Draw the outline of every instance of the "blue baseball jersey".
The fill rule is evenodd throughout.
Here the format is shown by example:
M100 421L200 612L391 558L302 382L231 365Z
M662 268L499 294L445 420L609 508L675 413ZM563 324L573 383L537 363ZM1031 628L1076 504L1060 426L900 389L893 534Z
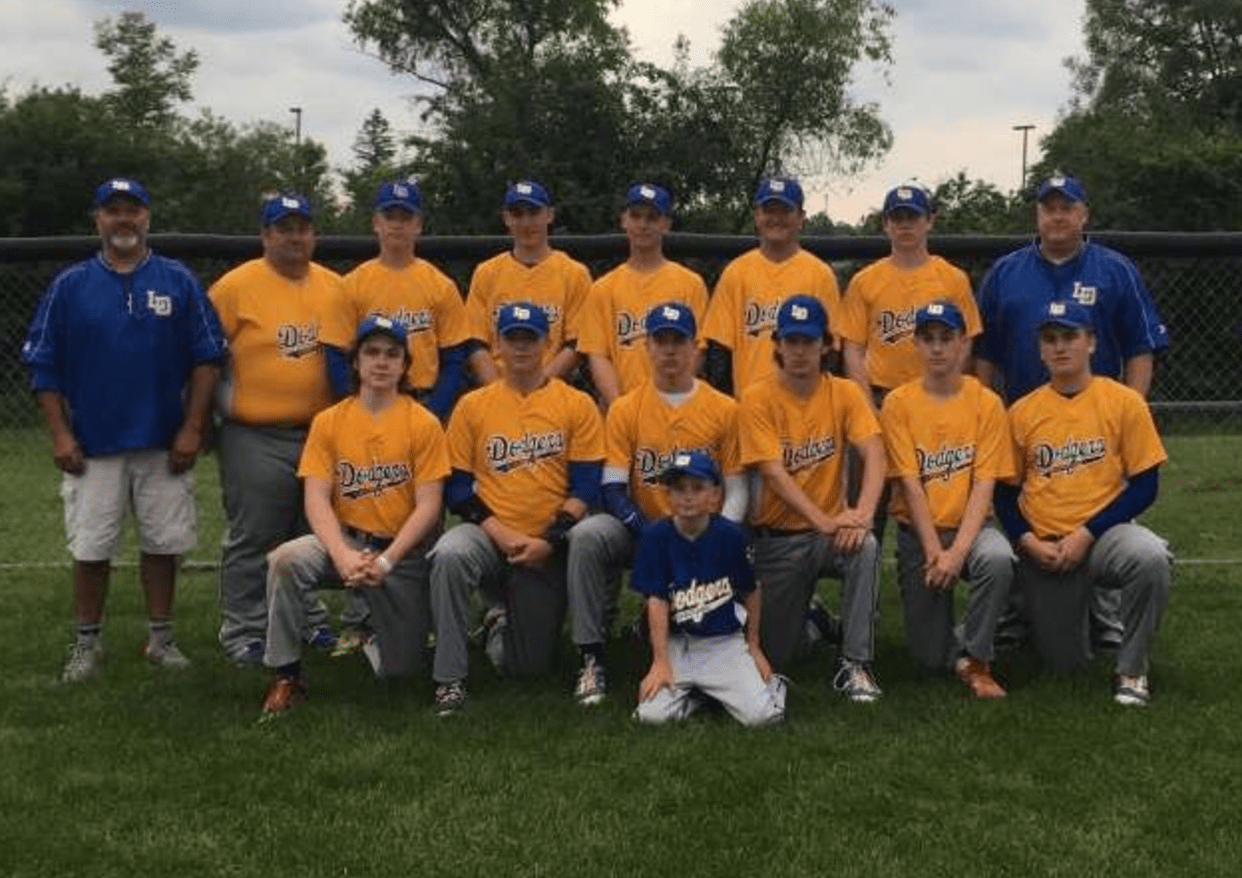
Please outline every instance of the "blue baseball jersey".
M640 541L631 576L631 587L640 594L669 602L671 630L701 636L716 636L734 633L741 629L744 611L738 602L755 589L755 577L749 556L747 536L739 525L713 514L706 530L691 541L682 535L668 517L648 526Z
M151 254L129 274L116 273L100 256L72 265L55 277L39 304L22 351L22 362L30 369L32 390L59 392L67 402L74 434L86 457L170 446L184 419L184 392L190 374L198 364L223 361L227 349L220 323L197 278L180 262Z
M1096 347L1090 364L1094 374L1120 379L1127 358L1168 348L1168 333L1135 265L1125 256L1109 248L1087 241L1075 257L1058 265L1044 258L1037 241L994 262L977 293L984 332L974 346L976 355L997 365L1004 379L1006 400L1011 402L1050 380L1039 356L1038 327L1050 301L1072 299L1089 308L1095 325Z

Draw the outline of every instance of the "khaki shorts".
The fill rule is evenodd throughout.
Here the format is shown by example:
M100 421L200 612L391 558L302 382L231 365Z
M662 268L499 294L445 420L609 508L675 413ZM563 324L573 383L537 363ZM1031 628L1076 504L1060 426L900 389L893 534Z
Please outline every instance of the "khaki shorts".
M192 469L176 476L168 471L168 451L150 450L87 458L85 474L78 476L64 474L60 493L64 503L65 526L69 551L77 561L109 561L118 551L127 511L132 507L137 524L141 552L154 555L181 555L193 548L198 540Z

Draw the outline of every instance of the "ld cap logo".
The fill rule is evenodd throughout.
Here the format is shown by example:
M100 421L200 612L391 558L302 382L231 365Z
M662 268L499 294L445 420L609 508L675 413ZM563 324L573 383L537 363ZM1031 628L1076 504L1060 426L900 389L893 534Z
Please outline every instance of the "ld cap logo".
M897 190L897 197L902 200L909 200L913 197L913 193L911 189L907 187L902 187Z
M386 317L378 316L375 319L375 324L377 327L390 330L394 328L394 324L392 320Z
M680 319L681 315L680 311L675 308L666 306L662 310L662 316L670 320L676 320Z
M530 319L531 315L530 311L527 309L516 305L513 309L513 313L514 317L520 320L526 320Z
M674 459L674 466L679 467L684 467L689 466L691 462L691 458L689 454L677 454Z
M292 209L296 209L300 207L298 200L290 197L281 197L281 203L284 208Z
M524 195L530 195L533 191L531 184L523 182L518 184L515 188L518 193Z
M932 303L927 306L927 313L933 315L944 315L944 305L937 303Z
M1064 316L1066 312L1066 306L1062 303L1052 303L1049 307L1049 314L1053 316Z
M656 193L654 189L644 184L640 189L640 193L644 198L653 199L656 197Z
M408 197L409 191L405 185L401 184L397 184L393 186L393 191L396 196L403 198Z
M806 320L809 316L809 310L803 306L796 305L791 308L791 316L796 320Z
M1067 181L1065 176L1058 174L1049 178L1049 185L1052 187L1061 187L1065 185Z
M785 182L781 180L774 180L770 182L770 191L777 193L782 193L785 189Z
M131 188L129 181L122 179L115 179L111 181L110 185L114 190L128 192Z

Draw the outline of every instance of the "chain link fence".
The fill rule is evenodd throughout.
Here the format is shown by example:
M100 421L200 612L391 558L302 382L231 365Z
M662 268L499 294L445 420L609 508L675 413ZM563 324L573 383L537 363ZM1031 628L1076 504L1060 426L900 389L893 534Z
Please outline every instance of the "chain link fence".
M1242 234L1100 233L1093 238L1125 252L1136 261L1169 327L1172 348L1158 361L1151 399L1164 434L1242 435ZM4 485L0 524L7 533L8 556L0 559L0 568L66 564L58 472L51 461L50 442L28 388L28 377L20 362L20 348L39 297L60 268L97 250L94 238L0 239L0 484ZM207 286L235 264L261 253L257 236L153 235L152 246L161 253L187 262ZM420 242L420 253L451 274L464 292L475 264L510 246L504 237L429 237ZM749 237L674 234L666 241L668 253L701 273L711 288L726 262L755 244ZM1030 242L1020 236L945 236L932 239L932 250L967 270L977 286L994 258ZM196 466L200 511L200 541L188 562L207 565L217 560L222 529L222 511L215 459L209 455ZM882 237L807 237L804 246L834 264L843 290L856 269L888 252L888 242ZM625 259L625 238L619 235L555 237L554 245L587 263L596 277ZM375 253L374 241L364 237L323 237L316 258L343 273ZM133 561L137 553L131 542L121 557Z

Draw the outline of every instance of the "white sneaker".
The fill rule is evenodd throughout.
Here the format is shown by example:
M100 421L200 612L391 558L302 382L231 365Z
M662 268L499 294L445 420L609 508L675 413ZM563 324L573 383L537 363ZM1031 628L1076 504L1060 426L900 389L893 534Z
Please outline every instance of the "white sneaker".
M871 703L876 701L882 696L882 692L865 664L849 660L842 660L833 680L833 685L836 690L842 692L852 703Z
M1146 706L1150 700L1150 694L1147 677L1143 675L1130 675L1118 674L1115 679L1114 702L1126 706Z
M189 667L190 661L173 641L169 640L160 645L149 640L144 650L144 656L148 662L154 666L177 670Z
M597 663L593 655L586 655L583 660L576 683L574 695L578 703L583 706L593 706L602 703L606 695L606 677L604 667Z
M59 679L63 683L75 683L82 682L95 675L98 671L103 658L103 647L102 640L98 638L87 644L76 641L70 648L70 654Z

